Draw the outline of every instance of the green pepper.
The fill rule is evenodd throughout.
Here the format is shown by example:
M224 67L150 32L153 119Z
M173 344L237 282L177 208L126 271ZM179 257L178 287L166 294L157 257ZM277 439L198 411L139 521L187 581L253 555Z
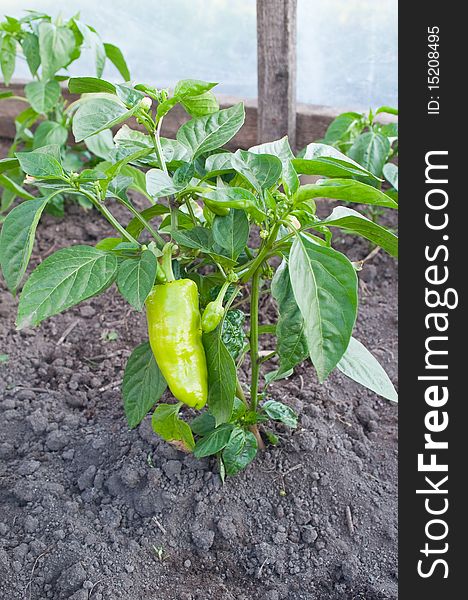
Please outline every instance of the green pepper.
M189 279L174 280L171 261L172 244L167 244L164 250L162 269L167 277L167 282L154 286L146 301L146 310L150 344L158 366L172 393L176 399L196 409L200 409L206 404L208 383L206 357L202 341L201 318L199 308L198 289L196 283Z
M225 206L219 205L221 204L209 200L205 198L203 199L205 207L209 209L210 211L216 215L221 216L225 216L230 213L230 208Z
M219 324L221 320L224 315L224 308L222 304L217 301L211 301L206 307L203 313L202 320L202 329L204 333L208 333L214 330Z
M176 399L196 409L201 409L207 402L207 369L205 353L202 342L201 320L199 311L198 290L194 281L187 279L181 279L155 286L146 301L146 309L150 344L158 366L172 393Z
M231 273L219 290L215 299L207 304L202 317L202 331L205 333L209 333L215 329L219 324L224 315L225 311L223 304L224 298L228 290L232 288L232 283L237 280L237 276Z

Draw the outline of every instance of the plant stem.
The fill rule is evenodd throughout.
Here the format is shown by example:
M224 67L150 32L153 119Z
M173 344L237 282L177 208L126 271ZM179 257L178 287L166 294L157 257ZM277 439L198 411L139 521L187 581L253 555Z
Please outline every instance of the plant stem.
M151 133L151 135L155 149L158 160L162 169L164 173L168 174L167 166L165 161L161 144L160 139L160 133L163 119L162 117L159 121L155 131ZM173 196L168 196L171 219L171 230L177 230L178 223L177 214L177 208L176 208Z
M141 214L138 210L134 208L130 202L127 203L126 201L119 198L116 198L118 202L119 202L124 206L141 222L143 226L152 236L162 248L166 242L159 234Z
M261 271L258 267L253 276L252 283L250 313L250 346L251 362L252 366L251 371L251 387L250 398L251 410L257 411L258 397L259 371L258 342L259 308L260 274L261 276Z
M249 430L253 433L257 441L258 447L262 452L266 449L265 445L258 429L258 426L256 424L249 426ZM247 407L248 405L246 398L239 380L238 378L236 381L236 396L242 401Z
M94 195L84 190L81 189L75 193L80 193L89 199L92 203L111 224L126 240L139 246L141 245L132 235L128 233L125 229L117 220L102 202L99 201Z
M155 149L158 160L162 170L168 175L168 170L165 161L161 144L160 139L160 132L162 124L162 117L159 122L155 131L151 135Z
M168 283L174 281L175 279L172 267L172 256L173 244L170 242L165 245L163 252L162 267L163 271L166 276Z
M240 382L238 378L236 380L236 395L248 408L248 403L243 390Z
M273 351L271 352L265 356L261 357L259 360L260 364L262 364L272 359L277 353L276 351Z
M243 283L247 282L254 274L259 268L267 257L276 239L279 230L280 224L276 223L273 227L269 236L265 243L261 245L256 257L248 269L244 274L241 279Z

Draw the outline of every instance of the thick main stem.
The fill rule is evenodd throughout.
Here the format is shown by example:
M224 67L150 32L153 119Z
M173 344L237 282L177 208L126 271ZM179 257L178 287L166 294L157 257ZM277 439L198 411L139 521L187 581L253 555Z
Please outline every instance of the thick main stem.
M259 268L266 259L267 259L273 245L276 240L280 225L281 224L277 223L273 227L268 240L264 242L260 248L257 255L250 265L247 271L242 275L241 280L245 284L255 272L258 272Z
M167 166L165 161L161 144L160 139L160 133L163 119L161 118L159 121L155 132L151 134L157 157L161 167L164 173L168 174ZM177 210L173 197L169 195L169 203L171 222L171 230L176 230L178 225Z
M258 395L259 375L260 369L258 351L258 345L259 307L260 275L262 270L258 269L254 274L252 280L250 315L250 350L252 367L251 368L251 382L250 401L252 410L256 411L258 402Z
M253 424L248 428L255 437L257 441L258 448L263 451L266 449L266 448L260 433L256 424ZM236 395L247 407L248 405L247 400L244 393L241 384L238 378L236 381Z

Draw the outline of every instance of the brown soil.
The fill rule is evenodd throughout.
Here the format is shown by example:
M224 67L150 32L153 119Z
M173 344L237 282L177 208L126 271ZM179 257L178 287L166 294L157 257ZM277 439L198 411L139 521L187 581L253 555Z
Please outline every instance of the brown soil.
M221 484L214 460L198 461L173 449L152 434L149 417L135 430L129 431L125 424L119 387L127 355L146 335L144 317L127 306L114 288L32 329L16 332L14 324L16 303L0 281L0 354L8 354L7 362L0 363L0 507L0 597L11 599L131 600L353 600L397 599L396 515L397 511L397 408L335 372L323 386L318 385L312 366L304 363L290 379L274 384L271 397L289 403L301 416L296 432L277 426L280 445L268 448L245 472ZM395 261L379 252L361 272L361 304L356 335L375 354L396 382L397 269ZM71 206L61 222L46 214L40 226L31 267L47 252L75 243L93 244L109 232L97 215ZM368 246L348 236L338 243L354 260L365 257ZM274 306L268 302L262 309L265 320L273 317ZM108 342L108 333L117 332L117 339Z

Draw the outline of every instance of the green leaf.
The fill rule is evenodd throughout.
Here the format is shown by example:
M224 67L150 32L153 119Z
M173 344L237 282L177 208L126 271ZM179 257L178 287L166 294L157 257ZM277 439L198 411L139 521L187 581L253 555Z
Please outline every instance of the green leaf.
M118 98L114 98L107 96L97 97L85 101L78 109L74 116L72 129L77 143L88 137L106 129L110 129L116 125L130 118L134 113L137 107L128 110L124 104Z
M7 157L9 158L4 158L0 159L0 174L12 170L17 169L19 165L19 162L17 158L11 158Z
M147 156L151 151L151 149L142 149L127 155L110 166L105 169L105 175L109 181L113 179L119 175L123 167L132 162L137 162L141 158Z
M305 323L300 310L295 300L290 279L289 270L287 262L284 259L280 266L275 273L271 285L271 292L278 305L279 313L279 317L276 329L277 343L277 350L280 361L280 366L278 370L275 374L275 379L277 379L305 360L309 354L305 332Z
M272 382L287 378L291 376L294 372L292 368L285 371L278 369L269 372L265 374L265 387L269 386Z
M214 241L226 251L229 258L236 260L247 244L249 236L249 224L245 211L232 209L226 216L216 216L213 222L212 229Z
M367 178L373 181L378 181L378 177L362 166L357 162L339 151L335 148L326 144L312 143L307 146L304 154L301 158L293 159L292 163L297 173L308 175L321 175L327 177L345 177L358 176Z
M134 88L131 84L124 83L122 84L116 84L116 91L117 95L128 108L134 107L139 104L141 100L145 97L144 93Z
M230 208L236 208L244 210L249 213L253 217L255 221L260 222L266 217L265 213L257 206L257 199L249 190L239 187L224 187L202 193L202 197L207 199L221 207Z
M305 322L305 331L310 357L317 371L319 382L324 381L340 360L347 349L356 318L357 310L357 276L352 263L342 254L330 248L317 245L303 235L297 235L291 249L289 265L290 277L295 298Z
M226 173L230 171L234 171L233 160L233 154L229 152L220 152L222 153L213 154L208 157L205 162L205 166L206 174L204 177L206 179L210 179L219 175Z
M213 416L208 412L204 412L192 420L190 424L192 431L197 435L205 436L210 432L216 428L216 422Z
M153 144L148 134L130 128L128 125L124 124L117 132L114 137L115 144L120 148L127 148L133 151L140 149L153 147Z
M46 21L42 21L38 26L40 56L42 68L42 79L46 81L53 78L57 71L65 67L71 62L75 48L75 37L71 29L65 26L58 26Z
M37 72L40 65L39 40L38 36L31 32L24 32L20 44L21 42L22 49L32 75L36 75Z
M204 228L200 226L196 226L189 230L185 231L176 231L172 232L172 237L179 245L195 249L200 249L206 253L210 252L213 242L212 235L209 229Z
M397 108L392 107L388 106L383 106L378 108L375 112L376 115L381 113L385 113L398 116L399 112Z
M160 139L164 157L165 160L168 165L177 164L183 161L189 161L190 157L190 151L183 144L176 140L161 137Z
M132 182L129 188L136 191L141 194L148 199L152 200L146 190L146 184L145 173L139 169L131 165L127 165L123 166L120 172L122 176L128 177L132 179ZM166 209L165 212L169 212L168 207L163 207ZM159 205L160 207L163 205Z
M124 81L129 81L131 78L130 72L122 52L118 47L112 44L108 43L104 43L104 47L105 53L107 57L117 69L121 75Z
M383 167L387 160L390 150L390 144L388 139L382 135L374 131L369 131L358 136L355 140L349 151L349 156L360 164L366 169L378 177L381 177Z
M9 85L10 82L15 69L16 57L16 42L15 38L8 34L5 34L0 40L1 41L0 52L0 64L5 84L5 85Z
M179 192L184 186L180 186L175 183L169 174L159 169L150 169L146 175L146 187L149 194L154 198L165 197Z
M65 214L65 200L64 195L58 194L47 203L45 210L45 212L52 215L57 218L63 218Z
M188 113L193 117L202 117L219 111L219 105L215 96L210 90L200 95L189 97L185 97L181 102L182 105Z
M272 419L283 423L291 428L296 428L298 423L298 417L294 411L288 406L280 402L272 400L268 400L270 401L265 402L262 407L266 414Z
M206 436L196 442L193 453L196 458L201 458L215 454L224 448L228 444L233 428L232 424L224 423L215 429Z
M155 282L157 267L157 261L156 257L151 250L144 250L138 258L124 260L119 267L117 277L117 285L122 296L135 308L140 311L142 310L144 303L152 288Z
M361 182L349 179L329 179L321 180L314 184L307 184L300 187L297 193L296 204L314 198L329 198L362 204L366 204L397 209L398 205L395 201L386 194L374 187Z
M106 53L103 42L97 32L93 31L92 32L93 46L94 48L96 76L100 78L102 75L105 67L106 57Z
M61 95L60 86L56 80L46 81L39 80L28 83L25 87L25 95L34 110L39 113L45 114L51 111L56 105Z
M113 139L112 130L107 129L100 132L85 139L85 144L88 149L96 156L106 161L111 157L111 154L115 148Z
M281 176L282 172L282 162L275 156L267 154L259 154L253 153L243 150L237 150L232 159L232 163L235 170L239 173L260 193L265 189L271 188L278 180Z
M228 443L225 447L222 453L222 459L225 469L227 475L233 476L245 468L256 456L258 448L257 442L255 436L250 432L237 427L232 433Z
M18 312L17 325L19 329L36 325L46 318L59 313L70 307L103 291L114 281L117 269L117 258L112 254L105 253L91 246L77 245L57 251L38 265L27 280L20 297Z
M372 221L358 212L346 207L339 206L335 208L329 216L325 220L320 221L319 225L338 227L346 231L357 234L369 240L382 248L392 256L398 257L398 239L396 235L382 226Z
M230 108L219 111L211 115L193 119L181 126L177 133L177 140L190 150L191 158L194 159L202 154L216 149L222 146L230 140L234 136L244 123L245 115L243 103L239 103Z
M222 340L222 326L220 325L213 331L203 335L203 344L205 349L208 372L208 405L211 413L215 418L217 424L228 422L231 416L236 388L236 368L234 360L224 344Z
M377 132L386 137L391 145L395 142L398 142L398 123L384 123L386 124L378 123L374 123L373 130Z
M278 157L282 164L282 176L283 182L287 187L287 192L290 194L294 194L297 190L299 186L299 179L291 161L295 157L290 147L287 136L286 136L278 140L261 144L248 149L250 153L272 155Z
M111 237L108 237L101 239L95 246L97 249L105 251L110 251L115 249L118 245L122 243L122 238Z
M36 228L43 211L50 197L40 198L23 202L17 206L7 215L0 234L0 262L5 280L11 292L15 294L26 270L31 254L34 242Z
M31 200L36 198L28 192L13 178L3 174L0 177L0 187L2 187L12 195L10 205L15 197L19 197L27 200ZM6 210L7 206L5 206L2 201L2 210ZM17 178L22 180L24 176Z
M383 174L386 180L391 184L394 189L398 191L398 166L392 163L386 163L383 168Z
M145 342L136 347L128 359L123 378L122 391L125 412L128 424L130 428L136 427L143 419L156 402L161 398L167 387L166 381L160 371L155 360L149 343Z
M175 405L161 404L156 408L153 414L152 421L153 430L165 440L171 442L180 442L183 450L193 450L195 444L192 432L189 425L178 417L181 403Z
M350 378L378 394L394 402L398 402L398 395L389 377L375 357L355 338L351 338L349 345L345 353L337 365L338 369Z
M74 78L70 78L68 82L68 88L71 94L99 93L105 93L114 94L116 93L116 89L115 85L107 81L93 77L78 77Z
M54 121L42 121L34 132L33 149L37 149L45 146L54 145L62 147L66 144L68 137L68 130L62 125Z
M326 144L336 144L340 141L340 146L349 144L351 139L358 129L359 124L362 122L362 115L355 112L347 112L341 114L332 121L328 127L323 142Z
M60 162L60 150L59 146L53 145L49 145L37 149L31 152L19 152L15 154L23 171L30 176L36 177L47 180L61 178L65 175Z
M217 83L207 82L200 80L189 79L179 80L174 89L174 96L178 99L182 99L186 97L191 97L198 96L210 90L217 85Z
M146 209L140 212L141 216L146 220L149 221L155 217L169 212L169 208L165 206L157 204ZM133 217L127 226L126 231L133 237L137 239L141 233L143 231L144 227L140 220L136 217Z
M230 309L225 315L225 317L222 323L222 340L228 351L234 359L235 361L244 347L246 340L246 336L244 331L245 317L245 313L239 309Z
M1 195L0 208L0 213L7 211L17 196L27 199L35 199L35 197L33 196L22 187L21 184L24 179L24 173L19 167L19 161L18 163L18 167L7 170L8 175L5 174L0 174L0 189L3 188ZM0 163L0 173L1 173L2 167L1 160ZM16 157L15 159L4 159L9 160L17 161ZM5 219L0 218L0 222ZM4 169L8 168L5 164Z

